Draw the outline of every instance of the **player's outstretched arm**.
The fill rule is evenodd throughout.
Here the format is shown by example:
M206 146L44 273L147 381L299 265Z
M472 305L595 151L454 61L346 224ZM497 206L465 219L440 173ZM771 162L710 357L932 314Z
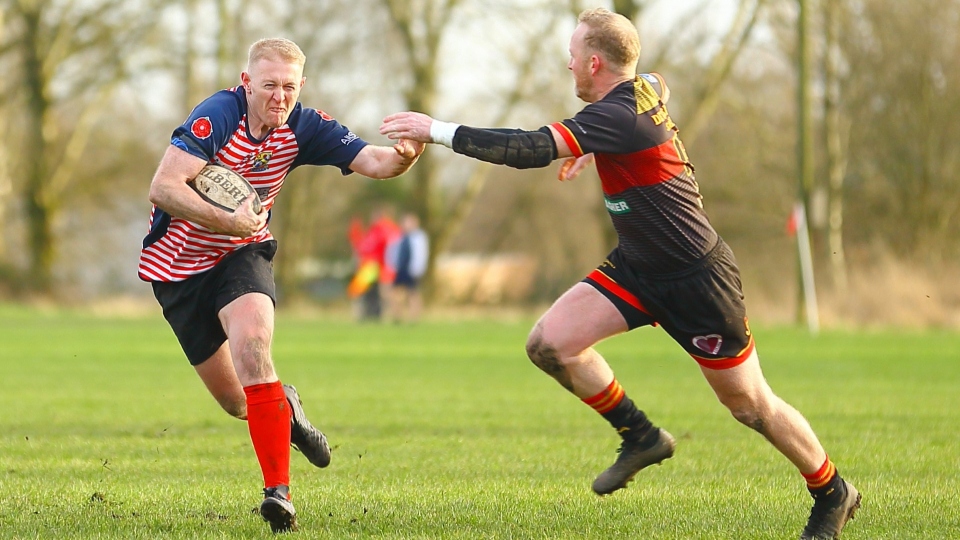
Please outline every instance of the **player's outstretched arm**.
M392 178L402 174L409 170L423 152L425 148L425 143L403 138L391 147L371 145L365 146L357 155L349 166L351 170L367 177L378 179Z
M255 213L252 208L254 193L250 195L235 212L231 213L218 208L204 201L187 183L198 175L207 162L171 144L161 160L150 186L149 201L172 216L191 221L219 233L245 238L251 236L262 228L266 222L267 212L263 209L260 214Z
M545 126L534 132L516 129L485 129L438 121L423 113L411 112L402 112L385 117L379 131L392 139L404 138L441 144L452 148L455 152L487 162L505 165L520 169L548 166L555 159L574 156L560 134L553 127ZM574 177L585 164L578 164L575 168L571 165L568 170L573 169Z

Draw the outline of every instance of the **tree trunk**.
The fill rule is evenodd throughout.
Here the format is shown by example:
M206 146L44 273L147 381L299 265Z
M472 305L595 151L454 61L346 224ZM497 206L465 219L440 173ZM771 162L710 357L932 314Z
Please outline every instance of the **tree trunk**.
M829 187L828 212L828 242L831 271L835 292L842 297L846 295L848 288L848 281L843 239L843 186L846 167L846 158L844 149L848 123L844 121L840 108L840 92L838 76L838 68L840 60L836 41L839 33L839 16L840 0L829 0L823 3L825 23L825 62L824 66L825 88L824 104L825 130Z
M799 7L798 22L798 37L797 68L798 72L797 91L797 150L798 198L806 210L805 214L809 217L809 200L813 186L814 170L812 124L812 116L810 94L811 52L810 35L810 26L811 0L798 0ZM801 324L807 318L809 307L805 300L803 277L800 271L802 261L798 258L796 323ZM806 228L797 229L797 235L807 234Z
M55 213L45 192L45 179L47 174L46 145L43 128L50 105L45 94L43 60L38 56L42 14L36 6L32 11L24 10L22 19L24 23L24 40L29 46L23 48L24 56L24 88L27 94L26 121L24 126L26 142L23 147L28 154L24 159L26 184L24 197L27 225L27 243L29 266L28 273L28 287L34 292L45 294L50 292L55 240L51 225Z

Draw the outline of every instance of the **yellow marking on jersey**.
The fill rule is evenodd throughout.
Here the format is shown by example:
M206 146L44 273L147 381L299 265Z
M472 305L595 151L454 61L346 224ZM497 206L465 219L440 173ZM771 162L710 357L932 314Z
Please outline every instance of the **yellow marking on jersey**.
M658 95L652 85L642 77L637 76L634 82L635 96L637 104L637 114L642 114L652 110L660 104L660 100Z

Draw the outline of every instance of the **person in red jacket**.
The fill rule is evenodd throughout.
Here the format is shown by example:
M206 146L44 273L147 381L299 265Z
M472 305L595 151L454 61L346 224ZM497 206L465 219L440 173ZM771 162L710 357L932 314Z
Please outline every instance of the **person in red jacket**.
M357 270L347 289L348 295L352 298L359 298L358 319L363 320L380 320L384 310L383 304L389 297L389 291L396 271L386 258L387 247L402 235L402 229L392 220L392 211L388 205L378 207L372 214L370 227L364 230L362 223L356 219L351 223L350 238L358 263Z

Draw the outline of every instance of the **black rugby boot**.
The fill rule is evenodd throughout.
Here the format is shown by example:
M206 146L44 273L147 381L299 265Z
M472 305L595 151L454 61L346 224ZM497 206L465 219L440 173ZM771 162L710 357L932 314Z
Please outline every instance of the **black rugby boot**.
M287 400L291 407L291 445L306 457L311 464L321 468L328 466L331 460L331 451L325 436L309 422L302 407L302 403L296 390L292 385L284 384L283 387Z
M855 487L846 481L841 479L838 487L823 494L814 494L814 503L806 526L800 536L800 540L832 540L838 538L845 524L852 519L861 502L861 496Z
M619 455L615 463L596 478L592 486L593 491L599 495L607 495L625 487L639 471L651 465L660 463L674 455L675 441L671 434L662 429L654 428L655 432L639 440L625 438L618 450Z
M290 499L288 486L281 485L264 489L264 498L260 506L259 511L262 518L270 525L272 532L277 533L297 531L296 516L296 512Z

